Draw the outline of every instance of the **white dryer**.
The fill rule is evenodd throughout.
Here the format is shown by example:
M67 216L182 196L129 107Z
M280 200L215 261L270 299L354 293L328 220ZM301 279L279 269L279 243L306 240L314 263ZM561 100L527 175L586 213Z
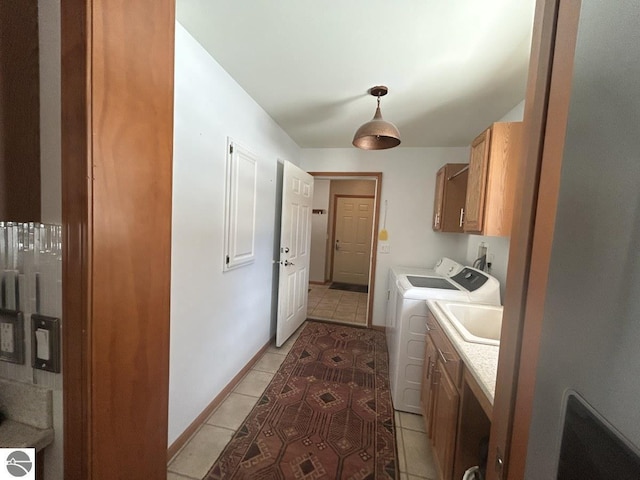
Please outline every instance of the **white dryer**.
M496 305L500 305L499 281L488 274L470 267L465 267L447 258L442 258L433 269L418 269L407 267L393 267L390 271L389 276L386 330L389 359L390 386L394 409L414 413L421 413L420 406L421 380L426 330L426 320L428 309L425 301L429 299L463 301Z

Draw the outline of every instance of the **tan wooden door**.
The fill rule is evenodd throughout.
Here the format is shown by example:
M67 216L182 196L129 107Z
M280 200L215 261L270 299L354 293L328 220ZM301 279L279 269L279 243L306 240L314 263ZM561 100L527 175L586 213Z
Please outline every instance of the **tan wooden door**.
M332 281L336 282L363 285L368 285L372 237L372 229L374 213L374 199L362 197L337 197L335 215L333 272Z

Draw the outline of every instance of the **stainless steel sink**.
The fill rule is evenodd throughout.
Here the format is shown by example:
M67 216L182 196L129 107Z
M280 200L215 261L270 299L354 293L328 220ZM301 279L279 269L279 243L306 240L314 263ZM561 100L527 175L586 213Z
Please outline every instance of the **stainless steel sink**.
M460 334L464 340L468 342L492 345L499 345L503 310L503 306L497 306L467 303L442 301L436 302L454 327Z

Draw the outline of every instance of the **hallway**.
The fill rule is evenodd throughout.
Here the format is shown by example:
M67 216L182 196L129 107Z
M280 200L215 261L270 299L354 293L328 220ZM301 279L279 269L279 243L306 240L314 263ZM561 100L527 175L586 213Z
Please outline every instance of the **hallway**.
M206 474L251 410L269 383L291 349L305 324L279 349L272 344L224 401L169 463L167 480L201 480ZM395 411L396 435L400 475L400 480L436 480L436 473L421 416Z
M367 325L366 315L367 313L368 293L362 293L330 289L330 284L321 285L315 284L310 284L309 287L307 315L311 318L329 320L333 320L343 323L362 325Z

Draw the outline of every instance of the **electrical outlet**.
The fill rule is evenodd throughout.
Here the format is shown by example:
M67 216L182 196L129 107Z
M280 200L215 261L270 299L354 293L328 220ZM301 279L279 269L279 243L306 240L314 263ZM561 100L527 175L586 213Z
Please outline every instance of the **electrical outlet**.
M0 323L0 351L6 353L14 353L15 346L14 345L14 337L13 324L9 323Z
M390 252L390 245L387 243L384 243L380 244L380 253L383 254L389 254Z
M0 360L20 364L24 364L24 320L22 312L13 310L9 310L0 308Z

